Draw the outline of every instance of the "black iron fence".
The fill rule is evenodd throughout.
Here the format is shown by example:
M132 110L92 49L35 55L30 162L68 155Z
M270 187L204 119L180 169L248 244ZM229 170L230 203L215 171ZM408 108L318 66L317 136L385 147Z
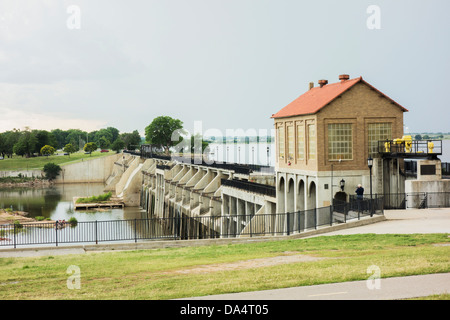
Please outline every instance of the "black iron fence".
M39 245L84 244L105 242L150 240L201 239L286 235L302 232L324 226L339 223L345 223L350 220L359 219L364 216L376 214L383 214L383 203L381 198L373 201L363 200L357 203L343 203L332 206L288 213L281 213L250 215L207 216L191 217L178 214L172 217L162 218L155 217L144 219L79 222L72 224L66 222L42 223L14 223L6 225L0 225L0 246L8 246Z

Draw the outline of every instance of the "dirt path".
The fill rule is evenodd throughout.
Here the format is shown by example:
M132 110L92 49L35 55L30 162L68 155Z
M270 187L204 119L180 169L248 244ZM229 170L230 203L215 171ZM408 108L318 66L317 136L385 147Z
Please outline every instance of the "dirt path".
M330 258L317 257L306 255L302 255L295 252L288 252L283 255L272 257L246 260L228 263L213 264L197 266L197 267L190 268L168 272L166 273L174 274L172 273L185 274L198 274L214 272L221 271L228 271L244 269L257 268L285 264L304 262L309 262L321 260Z

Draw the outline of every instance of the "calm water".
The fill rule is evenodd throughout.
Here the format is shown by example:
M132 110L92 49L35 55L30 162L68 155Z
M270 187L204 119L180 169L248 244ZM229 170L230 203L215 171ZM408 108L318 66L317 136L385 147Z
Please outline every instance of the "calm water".
M274 143L251 143L247 144L243 143L230 144L222 144L212 143L210 146L210 153L209 155L210 159L223 162L232 162L246 164L254 164L275 166L275 147ZM442 154L439 158L442 162L446 162L450 163L450 140L442 140Z
M53 220L67 220L74 216L79 222L86 221L95 221L137 219L144 218L141 209L134 207L126 207L122 209L113 209L93 211L75 211L73 208L73 197L78 196L85 197L104 193L104 184L89 183L87 184L76 184L56 185L51 187L39 188L0 188L0 207L29 212L28 217L44 216Z
M442 156L438 157L441 159L441 162L445 162L450 163L450 140L443 140L442 143Z
M217 143L213 143L209 145L210 150L209 159L222 162L226 162L246 164L268 165L273 166L275 165L275 152L274 143L268 143L262 142L260 143L231 143L225 144Z

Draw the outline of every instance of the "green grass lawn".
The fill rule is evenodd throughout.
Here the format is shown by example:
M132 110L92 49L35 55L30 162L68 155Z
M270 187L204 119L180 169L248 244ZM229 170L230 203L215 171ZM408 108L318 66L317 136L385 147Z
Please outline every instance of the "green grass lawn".
M448 234L381 235L370 234L363 235L323 236L314 238L227 245L112 252L100 252L74 255L0 259L0 299L122 299L126 300L157 299L168 299L216 294L291 287L348 281L367 280L369 276L366 269L373 264L380 268L382 278L435 273L450 272L450 247L435 244L448 244L450 239ZM324 258L319 260L267 266L218 269L216 265L226 263L294 254ZM66 273L69 266L76 266L80 271L80 289L68 289L67 282L71 274ZM216 266L214 270L199 272L192 272L194 267Z
M60 152L60 155L54 155L47 157L45 156L28 158L19 156L14 156L11 158L5 158L4 160L0 160L0 171L18 170L37 169L42 169L46 163L52 162L58 165L62 165L75 162L82 161L82 159L91 159L111 155L115 153L112 151L102 153L99 151L94 152L91 154L86 154L82 151L74 153L69 156L64 156L62 152Z

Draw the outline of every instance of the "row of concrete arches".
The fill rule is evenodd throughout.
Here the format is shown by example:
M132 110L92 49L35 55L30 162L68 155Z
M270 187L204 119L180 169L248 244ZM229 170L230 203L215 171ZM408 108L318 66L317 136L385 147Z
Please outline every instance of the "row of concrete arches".
M317 194L317 187L315 181L307 181L309 180L300 178L296 179L293 177L286 177L282 176L278 178L277 187L277 212L279 213L301 211L316 208Z

